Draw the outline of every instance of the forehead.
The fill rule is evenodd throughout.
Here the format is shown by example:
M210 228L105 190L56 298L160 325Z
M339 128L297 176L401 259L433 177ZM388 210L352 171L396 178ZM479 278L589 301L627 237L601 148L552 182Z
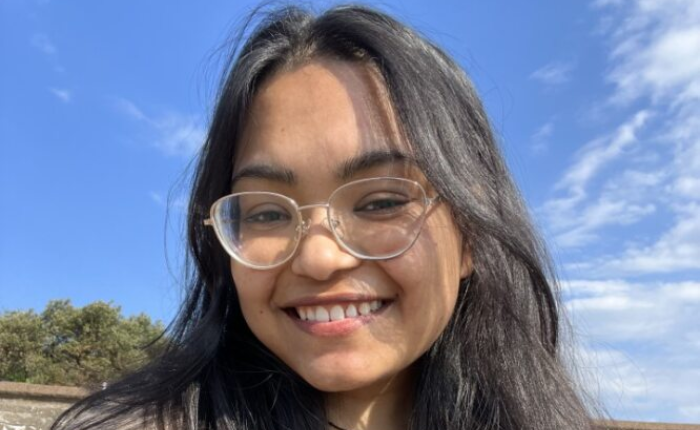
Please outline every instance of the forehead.
M337 171L339 165L351 158L370 152L393 152L410 153L410 148L402 137L394 112L381 79L369 66L327 59L317 59L293 69L278 72L265 83L254 98L239 145L234 166L234 173L251 164L266 164L283 165L303 175L307 173L315 175Z

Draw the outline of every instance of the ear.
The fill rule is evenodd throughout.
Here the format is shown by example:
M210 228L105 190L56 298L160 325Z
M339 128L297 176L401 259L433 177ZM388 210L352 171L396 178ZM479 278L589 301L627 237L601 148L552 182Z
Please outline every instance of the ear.
M460 279L463 280L471 276L473 271L472 256L471 248L465 239L462 250L460 272Z

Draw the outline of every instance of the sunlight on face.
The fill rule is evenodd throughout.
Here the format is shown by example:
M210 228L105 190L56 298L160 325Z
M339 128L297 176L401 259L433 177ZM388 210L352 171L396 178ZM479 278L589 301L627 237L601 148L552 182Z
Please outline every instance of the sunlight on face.
M282 266L269 270L254 270L232 260L231 268L244 317L257 338L311 385L325 392L398 389L411 383L409 368L432 344L445 327L454 309L460 280L471 271L469 254L463 251L462 239L445 202L430 207L424 226L414 245L400 257L379 261L361 260L344 251L324 224L325 210L320 208L305 212L311 223L308 234L301 242L294 256ZM384 162L357 169L348 177L339 174L350 160L371 151L399 151L410 155L411 150L402 138L379 81L366 67L330 60L315 60L289 71L279 72L266 82L255 98L234 167L234 174L255 165L290 173L294 179L285 181L274 175L266 177L245 176L235 182L234 191L271 191L289 196L302 205L325 202L336 188L352 180L384 176L396 176L415 180L422 184L430 196L436 195L418 168L409 161Z

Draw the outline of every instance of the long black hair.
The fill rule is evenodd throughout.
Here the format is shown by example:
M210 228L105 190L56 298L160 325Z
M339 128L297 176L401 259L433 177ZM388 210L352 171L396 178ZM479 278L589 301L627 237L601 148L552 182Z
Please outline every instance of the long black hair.
M585 429L591 426L586 409L559 356L560 327L555 278L548 256L529 219L528 213L501 155L481 103L466 73L442 50L410 28L383 13L363 6L338 6L317 15L293 6L265 13L255 26L245 28L225 71L207 137L195 171L188 216L189 292L169 333L170 345L161 358L74 406L59 419L52 429L121 429L150 427L197 430L326 429L323 394L301 379L254 337L242 315L231 275L229 259L203 221L213 201L228 193L237 145L251 102L263 82L276 72L321 57L372 67L382 80L401 129L427 179L450 206L472 254L474 272L460 292L456 309L444 332L418 362L415 403L410 413L410 429Z

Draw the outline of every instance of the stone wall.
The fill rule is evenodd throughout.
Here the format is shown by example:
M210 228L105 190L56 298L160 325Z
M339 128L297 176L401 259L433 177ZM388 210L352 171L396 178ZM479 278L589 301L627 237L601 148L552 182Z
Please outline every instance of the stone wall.
M73 387L49 386L4 382L0 382L0 430L48 430L57 416L75 402L89 394L88 390ZM624 421L602 421L598 427L602 430L700 430L700 425L692 425L628 422Z
M676 424L654 423L631 422L627 421L602 421L599 425L600 430L700 430L700 425L690 424Z
M58 415L78 400L86 396L89 392L84 389L72 387L36 385L6 382L0 382L0 430L48 430Z

